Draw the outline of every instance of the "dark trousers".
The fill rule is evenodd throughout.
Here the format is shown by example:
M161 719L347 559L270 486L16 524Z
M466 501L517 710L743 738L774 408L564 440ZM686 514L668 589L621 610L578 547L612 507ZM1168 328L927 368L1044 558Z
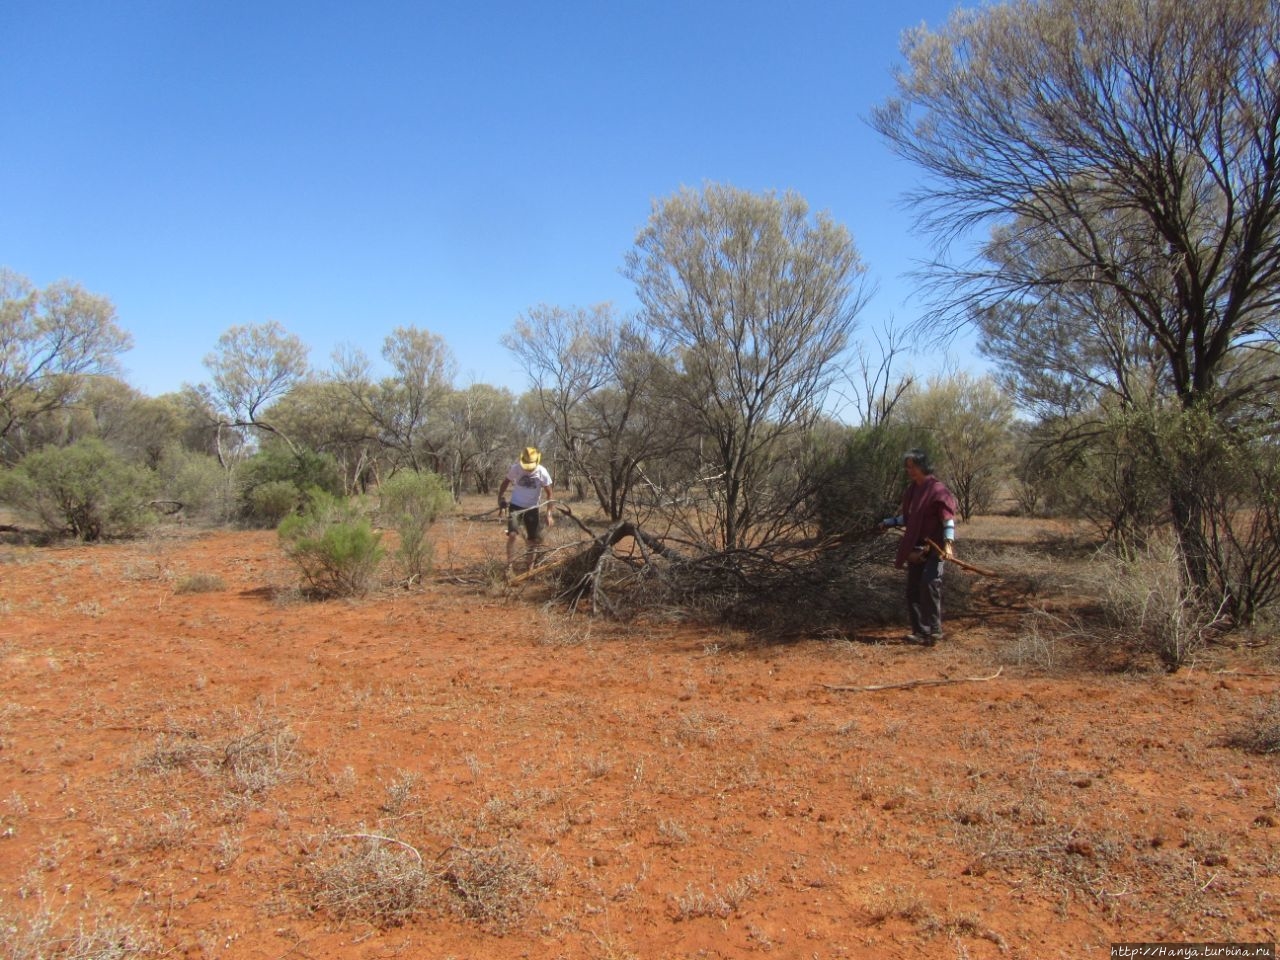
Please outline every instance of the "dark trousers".
M921 563L907 563L906 598L912 632L924 636L940 636L942 632L942 593L944 560L933 552Z

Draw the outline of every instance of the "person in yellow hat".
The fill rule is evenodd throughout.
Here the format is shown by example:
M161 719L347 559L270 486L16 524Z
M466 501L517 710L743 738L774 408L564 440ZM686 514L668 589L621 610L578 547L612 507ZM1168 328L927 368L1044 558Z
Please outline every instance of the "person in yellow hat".
M546 508L545 527L555 524L549 504L554 498L551 474L541 464L541 455L536 447L528 446L522 451L517 462L512 464L498 491L498 508L507 510L507 541L506 550L508 568L514 563L516 543L523 530L527 542L526 551L526 562L531 566L543 539L542 494L546 493ZM505 494L509 488L511 492L509 503Z

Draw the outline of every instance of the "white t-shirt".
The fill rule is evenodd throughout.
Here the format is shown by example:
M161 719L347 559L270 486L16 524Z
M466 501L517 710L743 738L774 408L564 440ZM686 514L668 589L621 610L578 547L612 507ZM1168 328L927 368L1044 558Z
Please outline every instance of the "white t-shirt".
M511 484L510 505L518 510L536 506L540 499L542 489L552 486L552 478L547 469L540 465L532 471L525 471L517 462L510 467L506 478Z

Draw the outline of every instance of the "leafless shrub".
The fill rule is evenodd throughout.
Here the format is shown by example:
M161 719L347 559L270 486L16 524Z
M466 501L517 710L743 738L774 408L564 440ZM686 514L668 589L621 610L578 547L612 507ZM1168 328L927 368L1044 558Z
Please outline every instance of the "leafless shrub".
M544 885L542 874L537 865L525 851L509 843L499 843L492 846L475 848L454 845L443 855L443 866L438 875L465 917L501 927L516 921L526 913L532 900L540 893Z
M135 839L135 845L144 852L176 849L184 845L192 834L194 827L191 811L184 806L175 810L162 812L159 816L152 818L145 823L141 831Z
M425 905L433 879L416 848L394 838L364 833L327 837L306 866L310 881L309 900L312 907L330 914L340 920L357 919L383 928L402 925Z
M751 874L734 881L722 889L712 885L709 891L704 891L688 885L684 894L676 897L674 904L674 920L682 921L706 917L726 919L736 914L747 900L764 887L764 878L758 874Z
M302 764L302 758L298 748L298 738L283 721L259 717L254 719L223 746L219 764L242 790L253 793L262 792L290 778Z
M136 764L141 771L160 774L188 770L210 777L222 776L239 792L260 793L291 778L305 763L295 735L284 721L264 716L260 710L247 718L236 712L224 721L232 727L232 731L213 743L201 737L204 731L194 728L169 731L157 737L153 747L142 755Z
M152 937L138 925L95 914L92 910L78 909L75 923L66 920L63 912L53 909L42 901L32 913L9 915L0 913L0 949L5 960L135 960L146 957L160 957L162 953Z
M397 816L403 813L414 797L416 788L420 778L418 774L411 772L400 771L396 779L386 786L386 798L383 803L381 809L392 816Z
M1053 670L1061 665L1065 655L1065 648L1069 639L1078 629L1078 625L1073 624L1067 619L1042 607L1030 611L1022 620L1019 631L1001 650L1001 658L1003 662L1021 666L1034 666L1044 670Z

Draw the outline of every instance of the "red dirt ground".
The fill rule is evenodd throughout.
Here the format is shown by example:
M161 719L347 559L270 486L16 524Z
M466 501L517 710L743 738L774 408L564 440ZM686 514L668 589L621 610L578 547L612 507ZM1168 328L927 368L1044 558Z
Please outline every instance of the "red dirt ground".
M9 958L53 957L56 932L150 944L148 956L274 960L313 958L1103 958L1114 941L1276 941L1280 903L1280 765L1230 743L1276 712L1275 652L1214 649L1181 673L1053 671L1008 656L1021 611L988 605L976 587L965 615L949 619L949 639L933 651L901 644L899 626L771 645L749 635L666 620L622 625L545 608L536 583L511 593L485 579L501 549L501 527L453 517L437 526L434 577L415 589L388 588L357 601L307 602L272 533L169 529L142 541L103 546L0 546L0 927ZM931 681L881 690L832 689Z

